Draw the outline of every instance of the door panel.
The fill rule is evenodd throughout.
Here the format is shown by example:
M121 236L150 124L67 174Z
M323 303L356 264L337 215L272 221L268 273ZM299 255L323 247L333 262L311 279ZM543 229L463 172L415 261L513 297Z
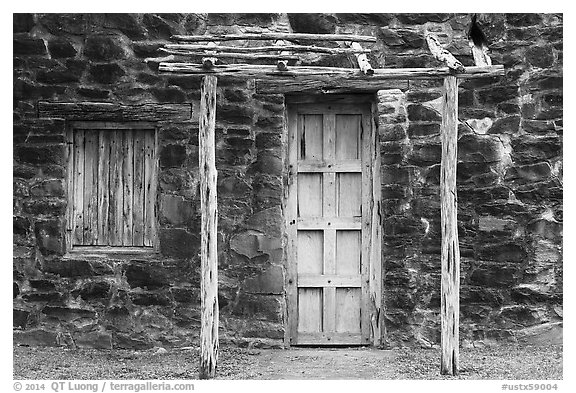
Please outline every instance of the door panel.
M321 173L300 173L298 181L298 217L317 217L322 215L323 207L323 177Z
M364 252L363 239L369 238L369 217L362 217L362 211L366 212L371 192L366 186L370 179L370 174L363 160L369 160L370 152L364 152L369 145L364 138L371 138L370 107L359 105L306 104L290 106L289 111L289 164L290 168L289 203L287 207L289 244L289 271L293 272L292 284L295 288L289 288L290 344L338 345L367 344L370 338L368 303L368 253Z
M361 266L360 231L341 231L336 231L337 240L336 241L336 274L341 275L354 275L361 274Z

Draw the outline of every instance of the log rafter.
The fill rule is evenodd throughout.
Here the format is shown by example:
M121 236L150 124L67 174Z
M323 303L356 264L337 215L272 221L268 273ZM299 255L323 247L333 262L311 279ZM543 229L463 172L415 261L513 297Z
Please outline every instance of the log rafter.
M220 52L239 52L248 53L271 52L276 52L280 50L284 51L305 52L312 52L330 54L347 54L370 53L371 49L355 48L334 48L311 45L285 45L281 47L274 45L251 47L229 46L215 46L188 44L166 44L165 49L186 50L202 50Z
M373 43L377 41L376 37L370 36L365 36L350 34L320 34L298 33L247 33L243 34L223 34L201 35L175 35L170 38L173 40L183 42L199 42L222 41L247 40L269 40L273 41L277 40L296 41L342 41L369 42Z

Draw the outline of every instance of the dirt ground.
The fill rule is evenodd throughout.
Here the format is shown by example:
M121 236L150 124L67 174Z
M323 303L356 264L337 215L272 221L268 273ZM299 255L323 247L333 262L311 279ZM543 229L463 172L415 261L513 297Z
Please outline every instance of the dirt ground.
M409 349L383 350L368 348L345 348L339 349L295 348L288 350L258 349L245 349L229 346L220 347L217 379L496 379L523 380L562 379L562 346L520 347L510 345L496 348L461 349L460 375L456 377L443 376L439 374L440 351L433 349ZM198 348L138 351L118 350L104 350L14 347L13 379L136 379L140 380L155 379L198 379Z

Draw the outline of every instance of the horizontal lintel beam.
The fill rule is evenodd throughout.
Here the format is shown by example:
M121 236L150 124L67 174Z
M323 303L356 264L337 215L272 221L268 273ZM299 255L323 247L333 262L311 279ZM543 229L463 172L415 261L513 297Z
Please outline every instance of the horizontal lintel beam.
M220 77L249 78L256 80L256 91L260 93L314 93L365 92L373 92L384 89L393 88L406 89L408 80L439 79L449 75L454 75L461 79L469 79L500 76L504 76L504 68L501 64L485 67L465 67L463 72L455 72L447 67L437 68L393 68L375 69L373 75L366 75L359 69L347 68L292 66L286 71L279 71L276 65L253 65L241 64L219 65L210 70L203 69L201 64L181 63L160 63L159 72L166 73L201 75L212 74Z
M183 63L168 63L164 62L159 64L159 72L165 72L191 74L210 74L230 76L240 76L259 79L280 78L312 78L320 76L343 76L360 80L397 79L407 80L414 79L438 79L452 74L463 79L487 77L504 75L504 67L500 65L477 67L465 67L462 72L455 72L447 67L435 68L393 68L375 69L373 75L364 75L361 70L352 68L319 67L305 66L294 66L286 71L279 71L275 65L260 65L238 64L221 65L215 66L213 70L207 71L203 69L201 64Z

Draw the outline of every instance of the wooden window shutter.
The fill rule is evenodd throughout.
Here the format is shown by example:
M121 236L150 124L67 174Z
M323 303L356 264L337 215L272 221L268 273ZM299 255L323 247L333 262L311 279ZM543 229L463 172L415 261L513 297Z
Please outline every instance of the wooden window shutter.
M73 145L69 150L69 191L70 199L68 216L70 236L70 244L73 248L92 247L127 247L150 248L155 246L157 179L157 152L156 133L154 127L146 124L96 123L77 123L72 128L69 142Z

